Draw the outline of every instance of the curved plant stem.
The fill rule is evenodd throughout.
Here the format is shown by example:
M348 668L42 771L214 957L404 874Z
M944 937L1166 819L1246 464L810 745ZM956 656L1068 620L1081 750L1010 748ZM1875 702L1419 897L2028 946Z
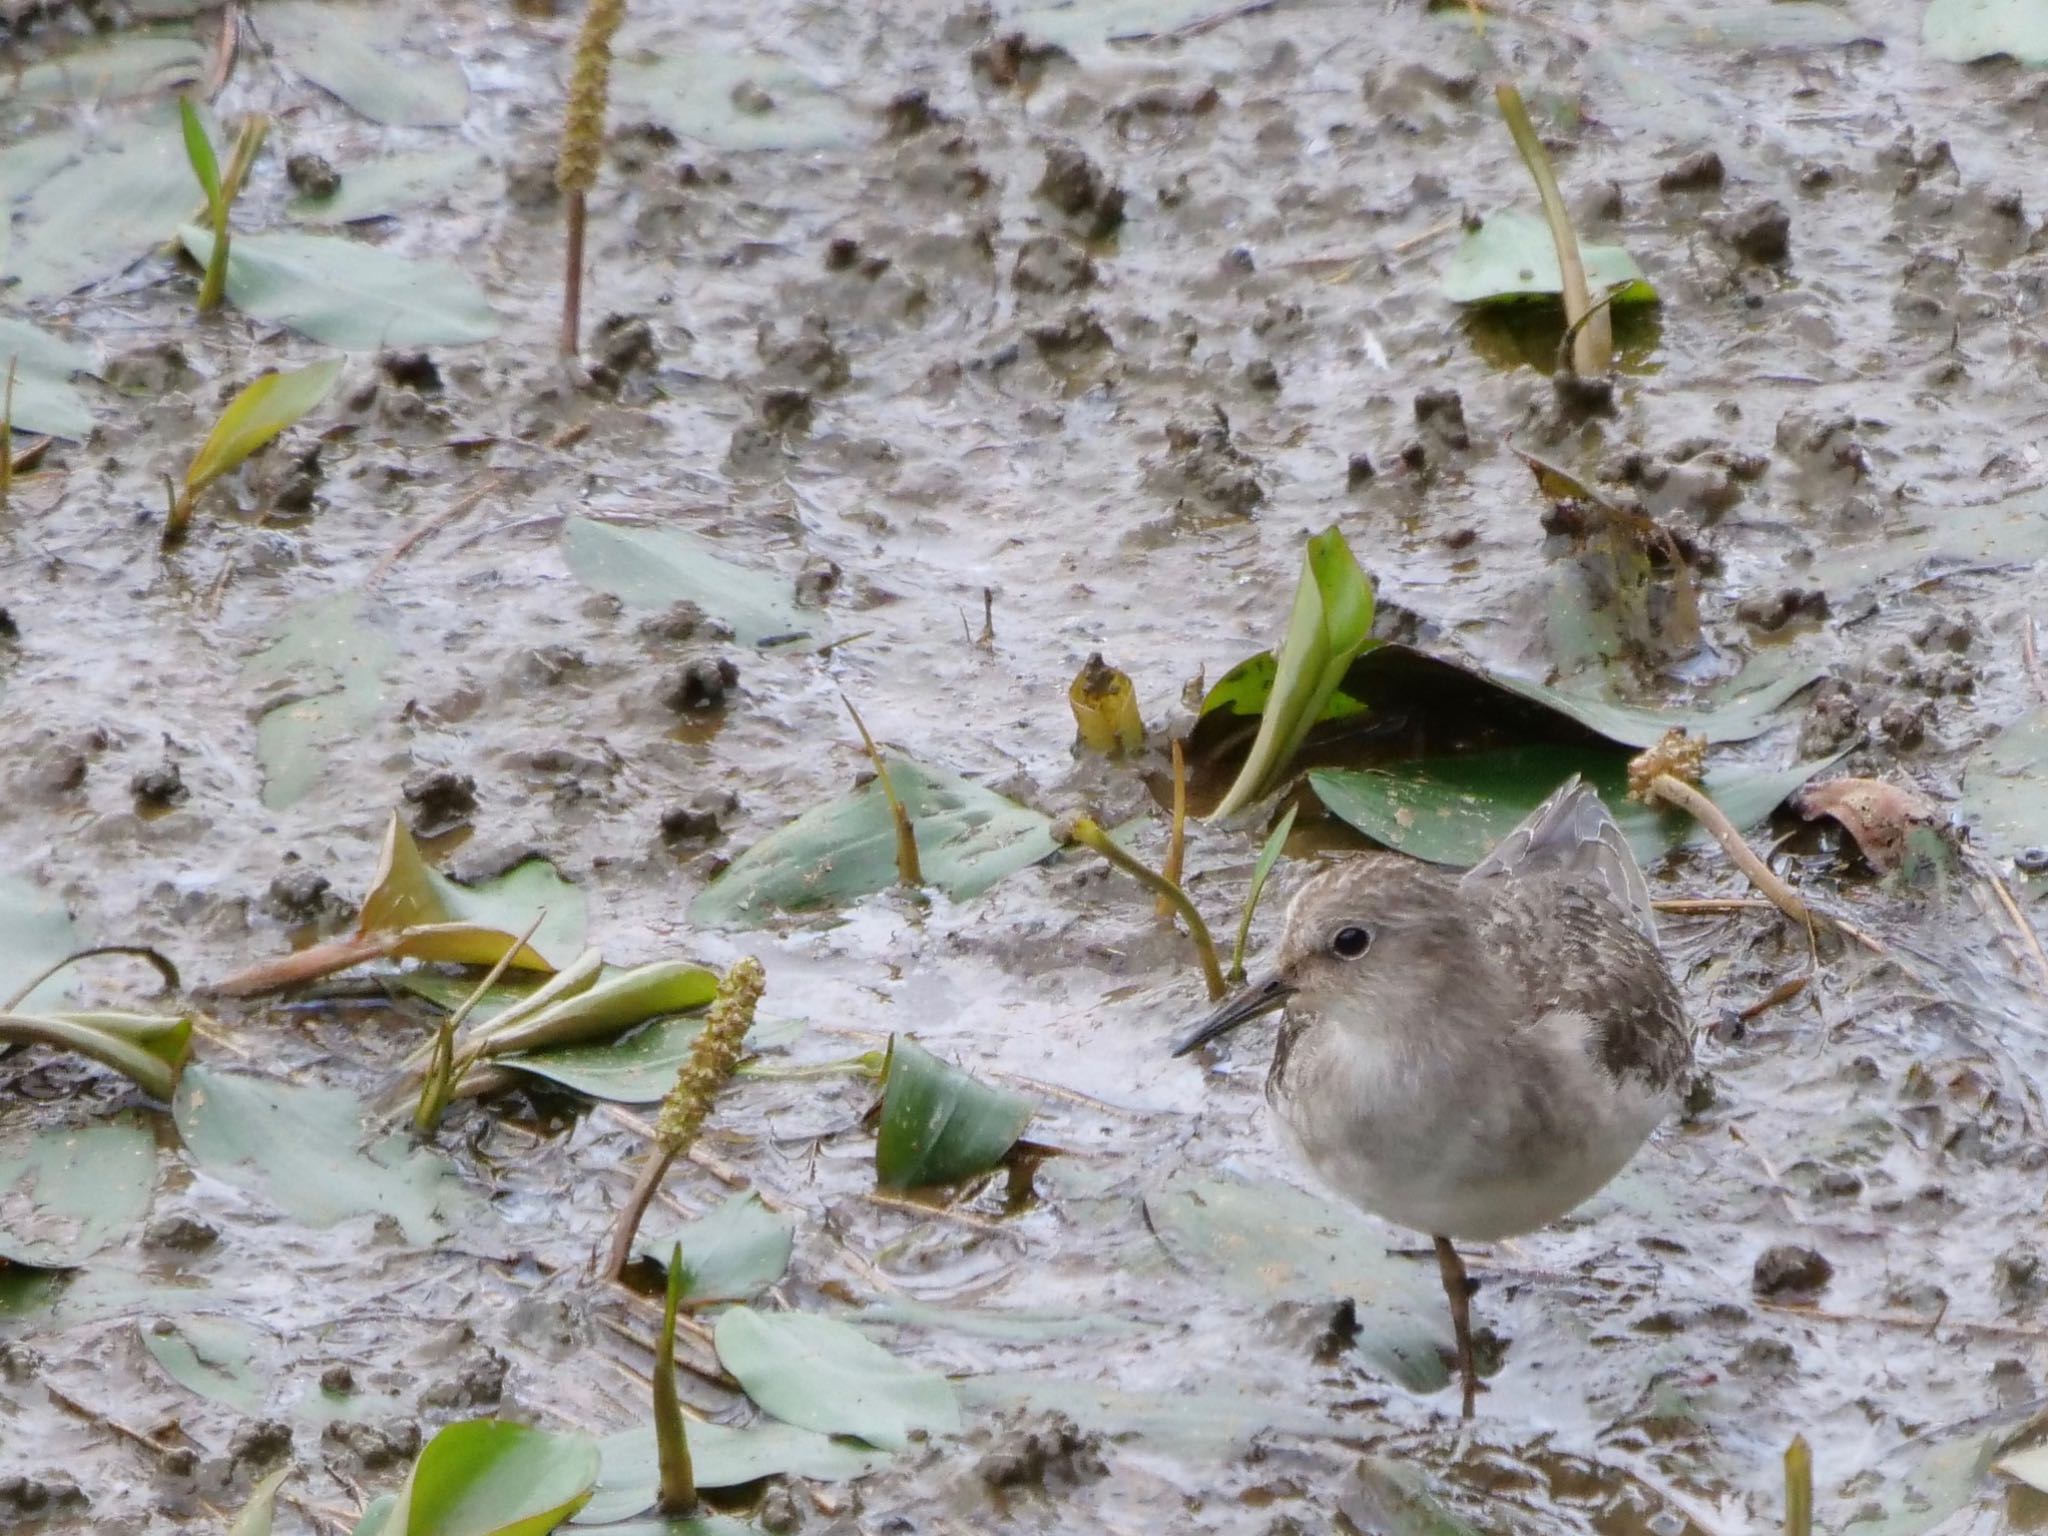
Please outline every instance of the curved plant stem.
M1688 813L1708 831L1757 890L1790 919L1809 928L1817 922L1825 922L1750 847L1719 807L1699 789L1667 773L1658 775L1649 786L1650 796Z
M1185 833L1187 814L1187 792L1185 755L1182 742L1177 738L1170 743L1173 775L1172 816L1168 849L1161 873L1168 883L1178 887L1183 875L1185 855ZM1171 915L1172 903L1162 895L1155 904L1157 915L1164 917Z
M1530 119L1518 87L1503 80L1494 88L1501 114L1538 189L1558 259L1567 325L1578 328L1572 344L1572 367L1580 375L1604 375L1612 361L1612 324L1605 308L1593 307L1577 237L1546 153Z
M1212 935L1200 913L1182 887L1152 871L1115 843L1106 830L1091 818L1081 816L1066 829L1066 840L1082 843L1143 884L1172 906L1187 926L1198 955L1211 1001L1220 1000L1227 990Z
M895 835L895 854L900 884L912 890L920 889L924 883L914 826L907 810L895 790L882 755L852 702L842 694L842 699L857 729L890 809Z
M165 983L164 990L175 993L182 985L179 973L172 961L150 946L126 944L109 944L88 947L71 953L48 966L8 998L0 1001L0 1011L11 1011L19 1007L26 998L54 976L82 960L103 955L131 955L146 960L158 973Z

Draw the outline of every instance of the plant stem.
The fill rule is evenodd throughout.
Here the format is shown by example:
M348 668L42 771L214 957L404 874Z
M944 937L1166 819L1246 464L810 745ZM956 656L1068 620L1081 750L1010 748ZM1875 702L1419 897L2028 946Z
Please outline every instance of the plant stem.
M12 415L18 356L9 356L4 402L0 402L0 509L5 509L11 496L13 469L13 438Z
M1177 738L1170 743L1173 777L1172 813L1168 849L1161 871L1162 878L1178 888L1184 871L1187 804L1185 755L1182 742ZM1155 903L1156 914L1163 917L1170 915L1172 904L1162 895Z
M1538 189L1558 259L1567 325L1578 329L1572 345L1572 370L1581 375L1603 375L1611 364L1613 346L1611 321L1605 306L1594 310L1577 237L1551 166L1517 86L1503 80L1494 89L1504 121Z
M900 885L913 890L920 889L924 883L914 827L907 810L895 791L883 758L854 705L842 693L842 699L858 730L890 809L895 833L895 853Z
M585 258L585 238L587 215L587 194L579 189L566 193L566 211L567 227L560 345L563 356L573 358L580 353L580 320Z
M654 1417L659 1467L658 1513L667 1516L688 1514L697 1504L697 1493L687 1435L676 1383L675 1344L683 1271L680 1242L674 1244L668 1266L664 1314L653 1376Z
M1705 793L1666 772L1653 779L1649 786L1650 797L1687 812L1709 832L1756 889L1791 920L1809 928L1823 920L1754 852L1719 807Z
M1795 1434L1784 1455L1786 1494L1785 1536L1812 1536L1813 1500L1813 1473L1810 1447L1804 1436Z
M616 1280L632 1261L633 1241L648 1206L679 1151L657 1143L649 1152L619 1213L606 1263L606 1275Z
M1292 830L1299 807L1290 804L1263 847L1256 863L1234 944L1230 966L1226 979L1232 985L1241 985L1246 978L1244 963L1252 922L1272 868Z
M1080 817L1066 829L1067 840L1085 845L1168 901L1187 926L1197 951L1211 1001L1220 1000L1227 991L1212 935L1197 908L1179 885L1169 882L1123 850L1093 818Z
M545 906L539 910L526 931L500 955L498 960L458 1007L444 1019L437 1030L431 1062L425 1075L414 1117L414 1129L420 1135L433 1133L453 1096L454 1086L463 1073L456 1070L454 1042L457 1031L492 987L498 982L515 957L525 948L548 914ZM463 1060L464 1073L475 1057L471 1056Z
M577 41L556 174L557 184L567 199L568 232L561 341L564 355L574 357L579 349L588 191L595 185L604 143L612 41L625 17L626 0L589 0Z

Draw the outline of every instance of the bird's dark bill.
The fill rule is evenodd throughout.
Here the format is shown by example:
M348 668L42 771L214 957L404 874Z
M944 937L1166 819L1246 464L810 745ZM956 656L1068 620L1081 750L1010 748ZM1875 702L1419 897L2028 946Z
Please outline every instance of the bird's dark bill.
M1282 1006L1295 989L1279 975L1272 975L1255 982L1222 1003L1211 1013L1176 1039L1172 1047L1172 1056L1182 1056L1252 1019Z

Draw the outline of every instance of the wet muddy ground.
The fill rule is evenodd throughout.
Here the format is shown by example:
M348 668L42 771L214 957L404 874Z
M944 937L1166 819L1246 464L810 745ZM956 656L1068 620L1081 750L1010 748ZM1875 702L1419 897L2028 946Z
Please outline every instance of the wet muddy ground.
M1733 1017L1810 964L1807 940L1766 911L1665 919L1665 943L1704 1039L1702 1087L1617 1184L1563 1226L1473 1258L1497 1370L1471 1427L1332 1323L1343 1264L1291 1254L1358 1253L1397 1315L1449 1348L1427 1259L1379 1259L1411 1235L1279 1199L1213 1237L1201 1180L1302 1183L1263 1123L1264 1037L1248 1030L1211 1071L1163 1050L1203 1002L1182 938L1100 861L1065 854L965 903L879 895L844 913L703 932L684 913L723 861L853 781L866 764L841 694L880 740L1044 809L1150 817L1135 846L1157 860L1166 737L1188 724L1182 689L1278 639L1306 533L1337 523L1378 586L1381 631L1494 668L1673 707L1758 662L1827 673L1739 755L1776 766L1851 746L1845 767L1954 796L1968 753L2040 702L2022 655L2048 532L2044 423L2043 76L1928 57L1912 6L1530 5L1485 20L1375 3L1065 12L783 3L634 7L632 36L779 62L827 92L826 143L733 149L621 103L592 209L588 371L556 358L561 219L550 176L573 14L475 4L417 8L407 47L460 60L470 92L458 127L379 127L247 48L214 109L277 117L237 219L262 228L287 201L286 156L314 152L349 176L389 154L462 148L483 168L356 237L460 263L500 316L495 341L353 356L334 399L206 502L184 551L158 557L162 494L232 386L330 351L232 312L195 321L192 273L163 257L21 311L90 345L129 392L95 389L98 427L0 513L0 865L89 941L155 944L199 983L348 924L392 809L458 824L427 847L458 878L544 854L587 897L589 938L612 960L762 958L771 1016L807 1022L788 1061L838 1059L906 1031L976 1072L1032 1091L1050 1157L938 1210L874 1195L867 1081L741 1079L670 1195L693 1212L746 1185L799 1218L786 1301L846 1315L962 1387L968 1428L849 1483L778 1480L735 1501L769 1530L1393 1530L1742 1532L1778 1520L1785 1444L1808 1437L1826 1530L2038 1529L2048 1498L1985 1466L2043 1393L2041 1207L2048 1013L1979 884L1923 892L1871 880L1844 841L1804 830L1778 862L1886 948L1828 950L1808 990L1737 1028ZM472 1197L451 1234L428 1244L365 1216L321 1230L185 1165L161 1111L162 1169L146 1222L82 1273L10 1291L0 1329L0 1523L24 1531L216 1530L262 1471L294 1458L280 1529L344 1531L439 1423L491 1411L602 1434L643 1417L652 1306L588 1277L641 1145L638 1116L540 1094L457 1108L440 1138ZM1549 375L1559 328L1465 317L1437 292L1464 213L1535 203L1489 90L1507 70L1531 99L1584 234L1630 250L1663 302L1625 320L1611 412L1561 405ZM1600 657L1574 595L1577 560L1508 441L1638 493L1696 551L1704 641L1679 655ZM691 529L821 611L837 646L773 651L655 628L571 572L562 533L578 512ZM404 1007L216 1005L201 1057L377 1096L426 1027ZM163 1318L254 1324L266 1389L239 1410L176 1385L143 1346ZM1074 757L1066 686L1093 651L1131 673L1153 736L1143 773ZM109 1073L43 1054L0 1060L0 1120L87 1124L142 1101ZM1230 931L1265 825L1193 830L1189 890ZM336 698L348 699L291 767L265 757L258 722L289 697ZM1659 897L1743 894L1720 857L1695 850L1651 871ZM737 667L720 707L676 712L675 677L722 656ZM1298 831L1273 895L1357 837L1318 821ZM16 32L25 59L75 46L82 22L61 11ZM7 134L120 109L5 105ZM741 1400L699 1380L694 1406L730 1416Z

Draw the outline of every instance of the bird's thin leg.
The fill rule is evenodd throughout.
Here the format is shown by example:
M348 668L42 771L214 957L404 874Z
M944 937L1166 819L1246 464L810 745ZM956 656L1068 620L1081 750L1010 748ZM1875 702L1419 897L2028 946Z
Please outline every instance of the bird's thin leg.
M1468 1420L1474 1416L1477 1382L1470 1326L1470 1298L1473 1288L1461 1259L1451 1241L1440 1236L1433 1239L1443 1285L1450 1307L1454 1329L1458 1364L1462 1381L1462 1417Z

